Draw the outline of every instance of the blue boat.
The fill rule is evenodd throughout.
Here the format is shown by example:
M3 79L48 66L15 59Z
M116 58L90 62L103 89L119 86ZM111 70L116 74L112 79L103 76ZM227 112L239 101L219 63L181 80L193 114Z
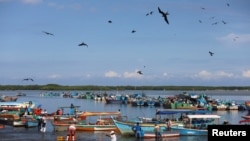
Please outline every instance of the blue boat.
M26 128L38 127L38 120L32 115L23 115L25 116L21 117L21 119L23 123Z
M208 135L208 130L207 126L210 125L218 125L219 123L220 116L219 115L203 114L202 115L198 114L193 114L195 115L186 115L187 120L186 118L183 123L184 124L174 125L171 128L172 131L177 131L181 134L179 135L192 135L196 136L204 135Z
M122 136L123 135L127 135L134 136L134 132L132 128L136 125L137 122L133 121L119 121L115 119L112 116L112 119L116 126L119 130ZM140 123L141 129L145 132L153 132L153 130L154 132L155 122L153 123ZM166 131L166 124L164 123L158 123L159 127L160 125L160 129L163 133L163 131Z
M119 130L122 135L134 135L134 130L133 132L132 127L136 125L137 122L139 122L142 129L145 133L148 132L153 132L154 130L155 124L159 124L157 125L161 127L160 128L161 132L163 132L167 130L166 125L166 121L160 116L167 115L171 115L171 116L175 114L182 113L197 114L201 114L209 112L206 110L188 110L170 109L158 109L156 113L156 118L152 118L152 120L151 121L147 120L148 121L143 120L135 121L119 121L113 118L112 119L115 124ZM173 125L179 125L179 124L183 125L183 122L181 121L177 121L173 122Z

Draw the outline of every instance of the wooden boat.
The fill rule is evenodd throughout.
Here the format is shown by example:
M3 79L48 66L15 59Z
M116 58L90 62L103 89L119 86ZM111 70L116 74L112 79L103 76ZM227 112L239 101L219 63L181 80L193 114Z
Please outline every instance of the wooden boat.
M109 131L113 130L114 131L118 131L118 129L114 123L113 122L111 118L111 116L115 116L117 118L122 118L121 114L118 110L118 112L84 112L77 117L79 117L81 118L80 122L78 122L75 124L77 132L78 131ZM95 118L96 120L95 122L91 122L90 119L91 118Z
M4 111L0 113L0 122L6 125L14 126L18 125L17 126L21 125L19 113L18 111Z
M33 115L23 115L25 116L21 117L21 120L26 128L37 127L38 125L38 120L36 118L35 119Z
M161 138L168 138L179 137L180 135L180 133L179 132L171 131L163 131L165 132L161 132ZM143 138L146 139L156 138L155 137L155 132L144 132L143 134Z
M25 108L25 107L29 107L33 109L36 106L34 102L30 101L26 102L0 102L0 110L17 111L22 107Z
M0 97L0 101L3 102L8 102L15 101L13 102L17 101L18 97L19 96L7 96L3 95Z
M245 119L250 119L250 115L246 115L244 116L241 117Z
M173 125L171 128L171 130L175 131L179 131L180 133L180 135L208 135L208 132L207 125L218 124L219 124L220 115L202 114L203 115L197 114L199 115L195 114L193 115L187 115L187 120L182 123L184 124L178 125Z
M204 110L190 110L170 109L157 109L156 116L156 118L148 118L138 117L143 120L139 121L120 121L113 118L113 121L119 130L122 135L134 135L134 131L132 129L136 124L138 122L140 123L141 129L145 132L153 132L156 122L160 128L161 132L163 132L167 130L166 127L166 121L162 119L164 115L168 116L172 116L176 114L188 114L186 113L192 114L196 114L200 113L201 114L209 112L210 111ZM174 121L173 120L172 125L182 124L182 121Z
M239 123L242 124L250 125L250 119L242 119L244 120L240 120Z
M245 101L245 105L247 110L250 112L250 101Z

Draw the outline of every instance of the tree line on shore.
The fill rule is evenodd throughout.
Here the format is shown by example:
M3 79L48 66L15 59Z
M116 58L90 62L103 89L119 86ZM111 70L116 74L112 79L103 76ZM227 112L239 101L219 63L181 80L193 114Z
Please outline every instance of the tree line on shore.
M250 86L133 86L129 85L125 86L106 86L92 85L72 86L53 84L49 84L45 85L0 85L0 90L103 90L107 91L114 90L177 90L194 91L215 90L250 90Z

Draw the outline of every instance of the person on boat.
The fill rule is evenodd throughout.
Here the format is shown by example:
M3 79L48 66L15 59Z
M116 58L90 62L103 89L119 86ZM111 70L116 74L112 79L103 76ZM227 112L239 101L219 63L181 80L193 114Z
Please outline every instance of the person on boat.
M136 138L140 138L141 136L141 132L142 130L140 124L139 126L139 122L137 122L136 126L135 126L132 128L135 133Z
M47 123L45 115L44 117L43 115L41 119L42 119L41 127L40 131L44 133L46 132L46 123Z
M109 141L116 141L116 135L114 131L111 131L110 134L105 134L110 137L111 140Z
M22 117L25 113L25 109L22 105L19 111L19 116Z
M155 137L156 141L157 141L161 138L160 127L156 122L154 129L155 135Z
M171 129L172 124L171 120L167 118L166 120L167 130L170 131Z
M74 141L75 139L76 129L75 124L71 124L68 129L68 132L67 136L66 141Z

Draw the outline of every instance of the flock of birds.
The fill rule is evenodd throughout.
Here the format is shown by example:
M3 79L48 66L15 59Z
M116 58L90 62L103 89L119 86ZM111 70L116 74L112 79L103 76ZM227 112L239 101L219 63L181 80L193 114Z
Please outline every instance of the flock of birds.
M163 17L164 21L168 24L170 24L168 19L168 15L170 15L167 10L165 13L158 5L158 10L159 14ZM86 42L82 42L77 45L79 46L84 46L88 47L88 44L84 43ZM54 36L54 34L49 32L43 31L42 32L47 35ZM25 81L35 81L31 78L24 78L26 79L22 79ZM146 13L146 16L152 15L153 13L153 11L149 11L151 12ZM140 69L139 71L138 69L137 74L142 75L143 75L143 73ZM214 54L214 52L210 51L208 52L210 56L213 56ZM135 33L137 31L133 29L131 32L131 33ZM111 23L109 24L113 23L112 20L108 20L108 23ZM218 24L218 22L214 22L214 23L211 24L213 25ZM222 22L223 24L227 24L223 19ZM205 10L205 8L203 7L200 8L203 10ZM230 6L230 4L228 3L225 5ZM203 21L199 20L200 23L203 23L201 22ZM213 18L215 17L210 17ZM235 39L236 41L236 38ZM145 69L145 66L144 67Z

